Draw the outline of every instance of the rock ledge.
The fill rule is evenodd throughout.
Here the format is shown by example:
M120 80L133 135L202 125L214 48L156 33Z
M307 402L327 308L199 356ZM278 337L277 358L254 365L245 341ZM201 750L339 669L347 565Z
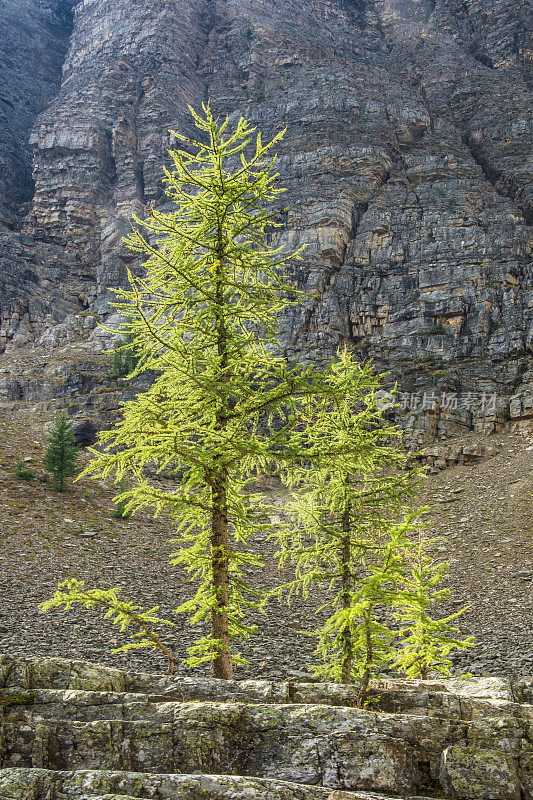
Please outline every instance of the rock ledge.
M481 677L420 681L386 679L371 686L374 700L367 710L354 708L355 688L331 684L274 682L262 680L228 681L180 676L168 677L124 671L88 662L3 655L0 659L0 683L3 714L0 747L0 799L7 800L189 800L384 800L388 798L454 798L465 800L531 800L533 796L533 707L533 677L513 683L505 679Z

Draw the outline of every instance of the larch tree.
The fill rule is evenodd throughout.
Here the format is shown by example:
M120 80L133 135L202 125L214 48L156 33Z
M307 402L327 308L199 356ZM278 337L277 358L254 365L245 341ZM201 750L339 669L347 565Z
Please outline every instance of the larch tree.
M301 591L306 595L315 583L329 586L330 597L320 611L329 609L330 615L318 631L319 641L317 651L323 662L315 668L317 676L347 683L360 682L359 700L364 702L371 674L392 658L391 642L394 636L391 626L383 622L385 609L394 605L412 544L411 535L418 525L411 500L416 484L416 470L408 468L408 456L399 445L401 431L386 421L378 406L376 395L380 389L380 379L372 373L370 365L358 365L348 351L341 352L327 374L328 392L308 400L300 429L292 435L299 441L294 446L306 451L306 461L292 464L286 474L286 483L293 491L293 500L289 507L297 521L297 526L289 524L280 530L280 564L292 564L296 578L279 590L288 594Z
M242 117L231 134L205 104L202 117L190 109L202 138L200 142L174 132L185 149L169 151L174 168L165 172L166 193L176 206L169 214L151 208L125 241L131 250L146 257L140 274L128 273L130 288L117 291L116 309L124 317L122 348L129 350L130 379L147 372L154 377L150 387L122 405L122 416L112 429L101 434L93 459L82 474L113 478L121 489L116 499L123 516L146 507L172 516L177 547L170 560L187 571L197 588L175 611L189 614L191 623L207 622L210 630L190 647L185 663L194 666L211 661L214 677L232 678L233 664L242 661L232 642L253 632L246 611L263 607L264 599L246 580L246 567L262 562L251 546L251 533L266 527L262 520L269 509L252 486L260 472L278 471L299 494L294 506L296 523L282 533L282 558L293 563L297 572L287 591L306 590L314 580L328 581L335 593L329 605L333 612L319 633L320 675L346 681L359 678L363 702L372 669L389 658L390 629L380 618L381 608L393 605L405 568L410 531L416 525L409 507L413 483L405 454L394 443L401 434L384 420L374 398L381 385L369 366L360 367L345 350L323 370L290 365L279 350L279 314L290 304L300 303L303 295L281 277L301 251L290 253L267 244L267 232L278 225L277 201L281 192L272 151L284 132L265 145ZM93 590L72 578L42 608L69 608L75 603L104 609L122 629L132 623L141 629L130 647L154 647L165 653L173 670L173 654L151 628L166 621L117 596L117 589ZM163 488L157 477L172 474L175 481Z
M284 131L266 145L242 117L230 134L227 117L220 125L206 104L201 117L190 109L203 140L197 141L172 131L185 149L169 151L174 169L165 171L166 194L176 206L169 214L152 209L144 220L135 216L135 229L125 241L129 249L146 257L141 275L129 274L130 289L118 290L115 307L125 320L122 331L133 354L131 378L149 370L155 377L150 388L122 405L122 417L112 430L101 433L100 446L84 474L127 479L130 487L119 496L128 513L147 506L173 516L177 546L171 562L184 568L198 585L195 595L174 610L189 613L192 624L209 620L211 630L189 649L188 665L211 662L214 677L229 678L240 656L232 651L232 640L252 632L244 616L247 609L260 607L261 597L246 583L243 567L261 562L248 546L250 533L258 528L264 507L250 487L258 472L279 467L292 453L288 434L298 423L303 399L323 391L324 380L310 368L289 367L277 346L278 316L287 305L299 301L300 294L280 276L299 252L289 253L266 244L266 232L277 225L277 210L270 205L282 194L271 153ZM148 476L151 469L176 475L175 487L166 490Z
M474 645L474 637L460 638L462 632L453 624L467 609L467 606L445 617L433 617L432 610L435 605L449 598L451 592L441 584L450 564L432 556L430 550L438 540L434 539L424 539L421 535L418 542L412 549L410 559L410 569L403 574L399 582L399 591L396 598L394 614L401 627L398 632L399 642L393 663L396 669L411 678L427 679L431 671L446 676L450 674L452 663L450 656L452 652L466 649Z

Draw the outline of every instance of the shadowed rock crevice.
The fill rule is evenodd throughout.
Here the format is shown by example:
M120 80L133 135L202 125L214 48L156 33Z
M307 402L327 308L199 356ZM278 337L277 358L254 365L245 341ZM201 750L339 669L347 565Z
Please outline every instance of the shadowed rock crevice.
M481 168L486 179L500 195L514 201L523 214L525 224L529 226L533 225L533 200L527 197L526 192L528 186L520 186L512 176L506 176L497 166L490 162L486 154L475 142L472 138L467 135L463 135L462 140L471 153L472 157Z

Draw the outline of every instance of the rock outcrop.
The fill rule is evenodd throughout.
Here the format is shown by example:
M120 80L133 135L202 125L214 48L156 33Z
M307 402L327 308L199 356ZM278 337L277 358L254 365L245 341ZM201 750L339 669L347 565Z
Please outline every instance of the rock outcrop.
M393 797L423 800L426 791L431 797L470 800L530 800L533 796L533 708L530 704L532 678L512 684L499 678L468 678L421 682L388 680L373 686L371 710L354 708L355 688L328 684L302 684L159 677L142 673L127 673L87 662L2 656L0 660L2 718L0 796L6 800L104 800L133 797L166 800L246 800L383 800Z
M72 27L72 8L74 0L4 0L0 13L0 229L17 227L33 196L32 165L31 148L29 144L30 133L39 114L43 112L58 92L61 82L61 71Z
M25 236L0 243L3 258L2 340L11 350L30 340L52 343L55 336L42 333L88 309L106 315L110 288L122 284L130 257L120 243L133 211L163 202L161 179L170 127L193 134L187 102L197 107L208 98L218 113L248 117L268 136L287 126L278 166L288 190L280 242L292 246L307 243L306 255L291 277L319 296L286 320L286 350L319 359L344 342L375 358L407 392L434 389L437 400L427 409L438 418L416 421L421 438L448 433L456 425L494 431L512 420L516 428L531 425L531 377L526 364L531 351L533 282L527 244L532 205L527 159L531 130L526 6L518 0L261 0L79 0L29 0L10 2L0 12L5 29L0 63L7 71L5 136L21 150L0 141L6 178L3 188L4 225L22 226ZM445 394L497 393L499 408L446 407ZM40 45L15 75L9 57L31 41ZM35 120L35 95L43 92L48 105ZM28 176L28 141L34 149L33 184ZM10 255L13 240L21 252L14 265ZM59 68L68 38L69 46L60 77Z

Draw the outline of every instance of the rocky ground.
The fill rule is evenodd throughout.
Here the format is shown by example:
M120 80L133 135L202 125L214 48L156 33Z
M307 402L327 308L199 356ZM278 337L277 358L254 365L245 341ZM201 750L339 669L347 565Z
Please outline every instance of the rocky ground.
M143 513L130 520L112 517L114 489L104 482L84 479L61 495L40 479L47 424L53 414L6 404L0 411L0 545L0 619L1 651L17 654L77 658L146 670L163 670L165 665L158 655L143 651L112 655L110 649L124 643L124 637L96 613L74 608L68 614L42 613L37 605L52 594L58 582L72 576L85 580L88 586L121 586L123 595L149 607L158 604L162 615L173 619L172 611L188 594L187 576L169 564L172 530L168 521ZM487 460L451 467L428 477L420 500L428 505L428 532L443 536L439 550L450 563L449 586L453 594L442 613L469 604L461 625L463 632L476 634L477 646L457 659L455 671L482 674L533 674L533 497L532 486L533 440L524 436L501 435L474 438L475 442L495 446L499 452ZM312 595L305 601L295 600L290 608L273 601L264 616L258 615L259 633L242 646L250 666L238 669L236 677L304 678L313 662L314 639L304 634L315 626L314 613L320 598ZM265 565L252 576L257 585L268 589L281 579L274 559L275 545L262 535L255 543L264 556ZM180 659L200 629L191 629L184 618L174 617L176 628L168 635ZM285 498L279 486L272 483L264 488L273 506L271 522L282 516ZM13 471L20 458L37 476L28 482L16 478Z

